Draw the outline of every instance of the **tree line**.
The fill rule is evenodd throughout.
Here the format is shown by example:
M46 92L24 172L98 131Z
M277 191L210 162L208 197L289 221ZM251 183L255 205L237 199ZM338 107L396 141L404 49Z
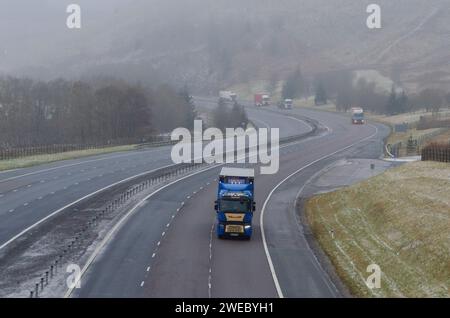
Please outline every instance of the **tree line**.
M213 118L214 126L220 129L225 133L226 128L236 128L240 127L245 129L249 121L247 114L243 106L242 106L237 103L233 103L232 105L228 102L222 100L218 102L217 108L214 109L213 114Z
M327 104L330 100L334 102L338 110L342 111L346 111L354 107L361 107L374 113L392 115L424 109L433 112L438 112L445 107L450 107L450 93L440 89L428 88L422 90L414 94L409 94L404 90L393 85L389 94L378 89L376 83L370 82L363 78L355 79L353 71L338 71L325 74L318 76L313 80L304 77L299 68L289 74L282 87L282 97L291 99L296 98L304 98L314 95L314 100L316 105L320 105Z
M158 134L168 132L177 127L191 128L195 117L195 109L187 88L179 92L166 85L151 88L130 84L120 80L111 79L105 80L71 81L60 79L44 82L25 78L3 77L0 81L0 147L24 147L54 144L93 144L100 145L143 141L148 140Z

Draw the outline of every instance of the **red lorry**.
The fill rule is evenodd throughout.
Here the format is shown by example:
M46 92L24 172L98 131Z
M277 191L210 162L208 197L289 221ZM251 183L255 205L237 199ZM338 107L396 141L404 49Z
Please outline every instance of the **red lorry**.
M254 103L256 107L269 106L270 104L270 98L268 94L265 94L259 93L254 95Z

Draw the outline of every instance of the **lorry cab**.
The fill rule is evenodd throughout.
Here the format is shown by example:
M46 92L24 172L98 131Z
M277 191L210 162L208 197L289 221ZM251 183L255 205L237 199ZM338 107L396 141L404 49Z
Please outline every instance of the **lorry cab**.
M266 94L259 93L254 95L254 104L256 107L269 106L270 106L270 96L267 94Z
M293 101L292 99L285 99L284 102L284 109L292 109Z
M352 124L365 124L364 111L362 108L356 107L354 108L352 108Z
M263 95L262 96L262 102L263 106L270 106L270 96L266 94L265 94Z
M255 209L254 194L254 169L228 168L222 168L219 179L217 199L215 203L215 208L217 215L217 220L216 233L219 238L232 237L241 237L250 239L252 235L252 223L253 213Z

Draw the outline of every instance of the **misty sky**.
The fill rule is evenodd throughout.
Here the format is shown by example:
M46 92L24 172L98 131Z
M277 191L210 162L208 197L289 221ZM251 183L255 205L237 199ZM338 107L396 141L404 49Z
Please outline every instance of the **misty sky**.
M366 5L374 1L345 0L121 0L0 0L0 72L46 78L80 76L87 72L110 72L115 76L119 76L132 65L145 65L149 72L170 80L193 80L214 73L216 80L241 81L249 77L269 77L273 73L282 73L298 64L308 72L320 72L334 68L375 66L373 60L385 50L381 68L387 69L395 64L431 64L448 58L448 37L437 37L435 33L450 34L446 21L450 18L449 2L444 0L423 1L419 0L379 0L382 7L383 29L372 32L366 28ZM82 30L69 30L66 26L66 8L69 3L78 3L82 9ZM425 48L417 43L427 42Z

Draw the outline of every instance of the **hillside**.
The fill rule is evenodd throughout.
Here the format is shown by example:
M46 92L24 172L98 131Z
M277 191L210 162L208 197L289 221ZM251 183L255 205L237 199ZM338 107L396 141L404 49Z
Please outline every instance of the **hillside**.
M415 162L398 167L358 184L332 192L318 195L309 199L306 205L307 217L315 236L335 267L338 274L350 289L352 294L357 297L449 297L450 269L448 265L450 258L450 243L448 239L450 210L450 202L447 194L450 184L448 177L448 164L432 162ZM372 264L377 264L382 271L380 288L370 289L366 286L366 280L369 275L367 267Z
M381 0L383 29L370 31L366 26L366 6L372 1L340 0L234 0L188 0L168 0L78 1L82 8L82 29L77 31L65 29L65 6L72 1L49 0L36 2L28 0L7 0L0 3L1 71L48 78L57 77L80 77L88 75L111 75L133 80L149 81L157 79L180 85L188 84L192 87L205 92L234 84L258 79L273 82L285 78L287 73L299 65L307 76L338 70L357 70L374 69L413 90L427 86L447 87L450 81L449 43L450 27L447 22L450 15L450 3L445 0L432 0L433 5L423 0ZM22 19L10 20L11 12L19 12Z

